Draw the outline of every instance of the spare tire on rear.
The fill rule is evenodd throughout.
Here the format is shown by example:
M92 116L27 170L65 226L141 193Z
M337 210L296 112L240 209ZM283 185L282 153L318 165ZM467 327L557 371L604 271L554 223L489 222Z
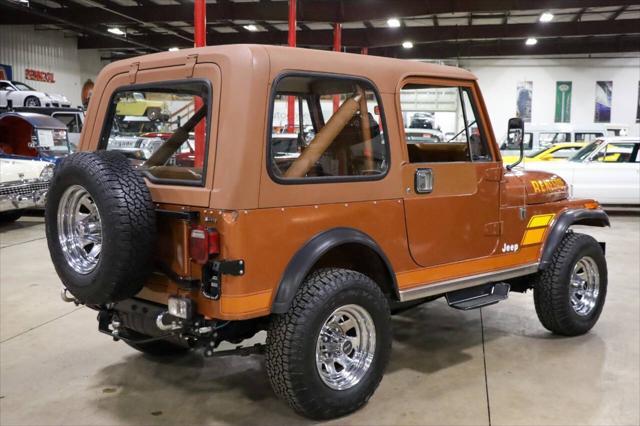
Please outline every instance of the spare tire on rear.
M112 151L81 152L70 155L57 166L49 188L45 213L46 233L49 250L55 268L64 286L81 302L87 304L106 304L126 299L138 293L152 270L152 255L156 232L155 209L150 193L140 173L133 168L123 154Z

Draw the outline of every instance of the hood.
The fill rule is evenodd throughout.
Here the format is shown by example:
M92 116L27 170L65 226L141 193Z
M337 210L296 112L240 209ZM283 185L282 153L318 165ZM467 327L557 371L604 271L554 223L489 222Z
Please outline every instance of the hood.
M518 174L525 187L525 192L526 204L540 204L559 201L567 199L569 193L568 186L564 179L557 175L552 173L537 171L524 171Z
M17 181L36 179L40 178L42 173L45 168L54 166L49 162L30 159L4 158L0 158L0 184Z

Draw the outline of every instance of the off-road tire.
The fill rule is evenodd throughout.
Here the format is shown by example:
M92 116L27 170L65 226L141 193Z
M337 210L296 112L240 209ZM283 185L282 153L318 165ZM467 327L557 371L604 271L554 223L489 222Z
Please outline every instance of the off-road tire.
M277 396L286 401L298 414L317 420L340 417L355 411L367 403L382 379L391 351L391 332L389 306L385 296L375 282L361 273L345 269L325 268L312 272L297 291L289 311L285 314L273 316L268 330L266 350L266 369L272 387ZM362 379L354 386L345 390L333 390L323 382L317 370L315 358L317 337L324 322L335 309L346 304L356 304L365 309L372 318L376 330L376 345L372 363Z
M65 287L81 302L87 304L106 304L130 298L139 292L152 269L152 257L156 233L155 209L148 189L140 173L131 166L125 156L113 151L99 151L94 153L86 152L75 153L65 158L57 167L50 184L45 212L46 233L49 250L55 268ZM79 273L71 267L65 258L59 238L57 216L62 195L71 185L79 185L86 189L94 201L100 214L102 229L102 247L98 263L92 271L86 274Z
M22 211L18 210L14 211L0 212L0 225L12 223L16 221L21 217L22 217Z
M546 268L537 275L534 281L534 298L536 311L540 321L545 328L558 335L571 336L581 335L589 331L598 320L604 305L607 289L607 265L602 249L596 240L588 235L578 233L568 232L554 252L551 262ZM599 275L599 292L594 309L586 316L579 316L572 307L570 300L570 278L575 264L584 256L589 256L595 261Z

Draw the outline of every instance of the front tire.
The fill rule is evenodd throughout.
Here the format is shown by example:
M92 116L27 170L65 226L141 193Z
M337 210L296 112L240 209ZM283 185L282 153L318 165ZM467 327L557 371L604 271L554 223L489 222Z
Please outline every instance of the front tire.
M534 298L536 310L539 320L545 328L556 334L567 336L574 336L581 335L589 331L597 322L604 306L607 289L607 266L603 252L597 241L590 236L584 234L568 232L554 252L550 265L543 271L539 273L534 284Z
M37 97L33 96L30 96L25 99L24 104L25 107L39 107L41 106L41 102L40 101Z
M301 415L318 420L340 417L355 411L366 404L380 383L389 358L391 347L391 333L389 308L386 298L376 283L361 273L344 269L327 268L314 271L300 287L288 312L283 315L274 315L267 335L266 367L270 382L276 394Z

